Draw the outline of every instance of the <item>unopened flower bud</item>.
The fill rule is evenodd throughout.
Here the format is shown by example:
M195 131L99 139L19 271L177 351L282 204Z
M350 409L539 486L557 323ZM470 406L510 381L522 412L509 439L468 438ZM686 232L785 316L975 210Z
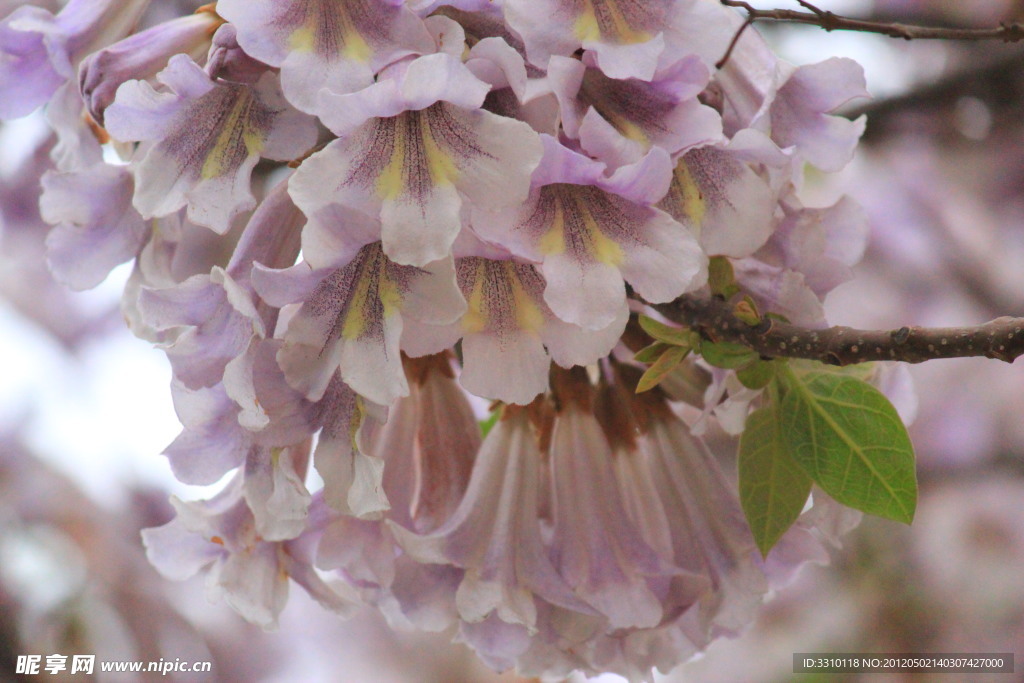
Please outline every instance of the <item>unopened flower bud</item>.
M230 24L223 24L214 34L213 43L208 56L206 67L206 71L210 77L242 84L254 84L269 67L264 63L252 58L242 50L237 41L237 33L235 27Z
M0 119L16 118L27 114L48 101L61 84L72 79L79 64L86 56L131 33L150 0L70 0L58 14L54 15L42 8L29 5L18 8L0 22Z
M102 125L105 110L113 101L118 87L127 80L152 78L167 65L169 58L175 54L184 53L196 60L200 60L210 47L213 34L223 22L215 13L202 12L163 23L131 36L87 57L79 69L79 80L82 96L93 118Z

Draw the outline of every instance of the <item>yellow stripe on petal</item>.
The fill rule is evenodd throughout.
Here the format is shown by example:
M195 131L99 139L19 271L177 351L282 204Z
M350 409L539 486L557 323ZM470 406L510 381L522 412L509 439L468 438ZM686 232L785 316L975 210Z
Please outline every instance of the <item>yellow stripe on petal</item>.
M604 21L599 20L594 0L587 0L581 13L577 18L574 27L574 31L578 39L583 43L603 41L619 44L631 44L642 43L650 40L652 36L647 32L633 28L624 17L614 0L596 0L601 5Z
M608 108L600 108L599 111L613 126L618 132L626 138L644 145L649 144L649 139L646 133L635 123L619 113L608 111Z
M565 232L565 209L561 197L554 199L554 215L552 220L550 229L540 238L538 246L543 255L556 255L564 252L566 248L564 230Z
M437 143L430 131L428 125L424 125L422 129L423 143L427 160L430 177L436 187L443 187L453 185L459 177L460 173L451 156L445 153Z
M369 62L372 55L372 51L369 45L359 33L353 29L348 29L344 35L344 47L342 53L343 57L350 60L364 62Z
M378 177L375 186L377 194L380 198L386 201L393 200L402 195L405 189L405 184L403 171L406 163L406 153L407 143L403 125L397 119L393 126L394 141L390 160Z
M378 295L382 303L383 309L383 314L385 318L390 317L401 310L403 302L403 298L399 286L382 272L380 276L378 287Z
M487 301L485 291L487 269L482 261L476 269L472 290L467 298L467 310L461 321L461 326L465 333L469 334L482 332L487 328L490 316L487 310Z
M603 233L583 197L575 196L576 209L582 219L587 235L590 254L596 261L617 267L621 265L624 260L624 253L620 245Z
M346 313L341 332L342 339L353 340L360 338L367 329L368 313L367 309L371 296L376 296L376 292L371 292L371 288L374 283L374 278L368 276L364 269L356 280L356 289L351 296L351 304Z
M353 399L355 405L354 409L349 416L347 431L350 445L353 451L358 451L358 431L365 417L365 408L362 401L358 396Z
M336 55L348 60L366 62L372 57L373 51L367 42L358 30L345 8L344 4L331 6L329 15L320 14L324 9L312 14L303 26L293 31L289 37L289 45L292 50L302 52L316 52L329 60Z
M507 263L506 268L513 285L514 297L516 309L516 321L519 328L529 332L539 332L545 322L544 315L534 299L524 289L512 263Z
M340 26L340 30L344 41L341 53L344 58L368 63L372 55L372 50L358 30L350 15L345 3L340 3L335 16Z
M292 32L289 38L289 46L293 51L304 52L313 52L315 48L315 38L316 34L313 28L309 26L305 26Z
M621 247L618 243L604 235L595 225L591 224L592 235L591 235L593 242L592 253L597 261L610 265L618 267L624 262L624 253Z
M596 18L592 4L586 3L583 11L577 19L575 23L574 30L577 38L582 42L592 42L599 41L601 37L601 30Z
M703 195L693 176L685 162L680 161L674 171L672 183L672 197L677 200L684 215L689 218L698 234L703 223L707 208Z
M263 150L264 136L252 126L249 119L250 115L251 95L246 93L238 96L221 122L216 141L208 153L201 170L201 178L206 179L220 177L234 172L238 166L239 146L244 145L246 152L245 156L257 155Z

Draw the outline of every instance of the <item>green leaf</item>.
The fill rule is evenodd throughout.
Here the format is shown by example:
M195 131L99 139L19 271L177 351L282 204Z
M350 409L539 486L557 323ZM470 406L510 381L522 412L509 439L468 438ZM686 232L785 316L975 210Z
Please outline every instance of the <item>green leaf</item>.
M481 432L481 437L485 438L493 427L494 427L500 418L502 411L500 408L493 412L486 418L479 421L479 425Z
M776 368L778 363L775 361L766 361L759 358L748 366L737 371L736 375L740 382L746 387L752 389L761 389L767 386L776 375Z
M743 345L730 342L720 342L716 343L705 341L700 345L700 352L704 359L710 364L717 367L727 369L736 369L746 366L759 358L756 352Z
M668 349L673 345L658 341L638 351L634 356L635 361L649 364L654 362Z
M761 321L761 317L758 311L756 304L749 295L745 295L741 301L736 304L733 310L734 315L741 321L751 326L757 326Z
M862 381L869 382L874 378L878 370L877 364L873 362L866 362L841 366L825 366L818 361L802 359L789 359L788 363L794 372L801 376L811 373L827 372L829 374L839 374L849 376ZM827 370L823 370L824 366Z
M784 439L793 458L818 485L839 502L867 513L907 523L913 520L917 499L917 486L913 448L906 430L895 409L882 393L867 383L848 375L828 372L795 373L787 368L785 375L786 392L780 407Z
M669 372L676 368L679 364L690 352L690 347L673 346L663 353L647 370L637 383L636 393L641 393L650 390L659 384Z
M709 278L708 283L712 294L728 299L740 291L738 286L736 285L734 271L731 262L727 257L721 256L711 257L709 264Z
M742 507L758 548L765 557L800 514L810 493L812 481L791 456L783 436L783 427L778 406L770 405L759 409L749 415L740 441L738 457L739 491Z
M690 329L672 327L647 316L641 315L639 318L639 323L642 329L650 336L654 339L668 344L680 346L690 346L693 333Z

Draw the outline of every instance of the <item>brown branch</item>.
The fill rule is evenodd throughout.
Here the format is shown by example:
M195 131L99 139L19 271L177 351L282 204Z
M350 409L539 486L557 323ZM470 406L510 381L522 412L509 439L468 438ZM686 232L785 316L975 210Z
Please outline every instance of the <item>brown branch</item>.
M747 19L734 37L722 59L715 65L719 68L727 62L740 35L754 21L770 21L805 24L817 26L827 31L844 30L872 33L908 40L933 39L958 40L1000 40L1004 42L1015 42L1024 40L1024 23L1002 23L996 28L955 28L922 26L848 18L818 8L805 0L797 0L807 11L777 9L767 10L756 9L746 2L738 0L719 0L723 5L745 10Z
M1010 362L1024 354L1024 318L1001 317L979 326L939 328L905 327L894 330L863 330L840 326L822 329L810 329L765 317L759 325L752 326L736 317L731 304L717 297L687 295L667 304L653 306L668 319L698 331L703 337L713 341L739 343L767 358L804 358L839 366L872 361L897 361L917 363L936 359L966 357L986 357Z

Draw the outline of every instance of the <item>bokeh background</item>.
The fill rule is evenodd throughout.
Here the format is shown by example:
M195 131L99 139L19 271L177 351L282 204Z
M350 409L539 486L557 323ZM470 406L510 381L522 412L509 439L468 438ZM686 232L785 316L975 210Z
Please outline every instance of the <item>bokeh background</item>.
M161 452L179 431L168 390L170 371L162 352L128 334L119 311L119 296L129 271L123 266L93 292L71 293L50 279L43 262L46 227L38 216L37 166L48 153L45 126L38 115L0 125L0 681L14 680L16 655L87 652L108 660L213 660L213 673L189 681L431 682L517 680L512 673L497 677L480 666L468 650L443 638L394 633L370 610L345 623L337 620L295 590L277 631L266 634L205 597L202 580L176 584L163 580L146 562L138 530L170 520L169 493L197 499L211 492L176 484ZM830 567L808 567L768 602L758 620L738 639L717 641L704 655L663 680L710 682L820 680L791 672L793 652L1016 652L1018 671L1024 671L1024 364L974 359L936 362L911 368L919 400L911 434L917 449L921 499L913 527L869 518L835 550ZM857 33L827 33L813 27L758 25L785 58L802 65L835 55L852 57L864 64L873 100L846 114L868 113L868 129L856 160L838 176L808 175L804 202L823 206L848 193L866 208L872 225L869 246L854 280L837 288L826 303L831 323L865 327L976 324L1001 315L1024 315L1024 43L904 41ZM980 28L1024 19L1022 0L821 0L821 9L878 20ZM842 680L903 681L910 676L871 674ZM796 2L757 2L758 8L796 8ZM912 680L970 680L965 675L931 676ZM0 0L0 15L23 3ZM1021 679L987 674L985 682Z

